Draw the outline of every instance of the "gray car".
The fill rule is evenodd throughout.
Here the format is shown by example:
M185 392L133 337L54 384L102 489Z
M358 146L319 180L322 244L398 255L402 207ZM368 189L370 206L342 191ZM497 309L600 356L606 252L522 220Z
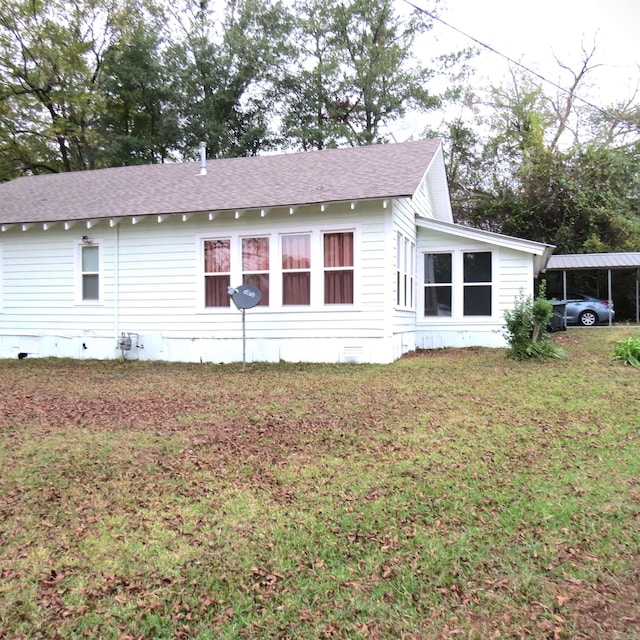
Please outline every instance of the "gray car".
M603 323L609 323L609 318L613 321L615 314L613 307L613 303L607 300L580 293L569 293L565 303L565 309L566 323L571 325L592 326Z

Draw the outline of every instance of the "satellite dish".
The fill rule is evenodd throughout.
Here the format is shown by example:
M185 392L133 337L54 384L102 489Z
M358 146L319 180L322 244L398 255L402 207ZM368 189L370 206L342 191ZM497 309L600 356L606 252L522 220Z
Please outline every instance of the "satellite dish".
M233 301L237 308L243 310L252 308L259 304L262 297L261 291L256 287L249 285L242 285L229 291Z
M245 310L254 307L259 304L262 297L261 291L256 287L249 285L242 285L236 288L229 286L227 292L232 299L237 308L242 312L242 332L243 354L243 361L242 368L245 369L246 365L246 359L245 355L246 349L245 320Z

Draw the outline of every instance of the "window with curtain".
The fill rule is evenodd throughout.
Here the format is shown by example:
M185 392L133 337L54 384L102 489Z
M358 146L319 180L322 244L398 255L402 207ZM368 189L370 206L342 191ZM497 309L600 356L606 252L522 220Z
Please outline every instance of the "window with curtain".
M81 279L82 301L99 301L100 297L100 249L98 245L93 244L91 245L85 245L81 246Z
M452 267L453 257L451 253L424 254L424 316L440 316L451 317L452 311L453 271Z
M353 232L325 233L323 238L324 248L324 304L353 304L354 298L354 243Z
M464 289L463 310L464 316L492 316L492 252L468 252L463 254L463 283Z
M226 307L230 306L230 298L227 291L230 286L230 239L219 239L217 240L204 240L204 247L205 294L205 307Z
M310 305L311 265L311 238L310 234L281 236L282 274L282 305Z
M269 237L242 238L242 256L243 284L251 285L257 287L263 294L258 306L269 306Z

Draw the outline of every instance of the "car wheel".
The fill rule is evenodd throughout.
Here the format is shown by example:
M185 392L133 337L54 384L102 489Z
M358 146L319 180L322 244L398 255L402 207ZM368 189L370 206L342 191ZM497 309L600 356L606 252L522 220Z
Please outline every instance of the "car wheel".
M579 317L579 323L583 326L592 326L598 323L598 317L594 311L586 310L581 313Z

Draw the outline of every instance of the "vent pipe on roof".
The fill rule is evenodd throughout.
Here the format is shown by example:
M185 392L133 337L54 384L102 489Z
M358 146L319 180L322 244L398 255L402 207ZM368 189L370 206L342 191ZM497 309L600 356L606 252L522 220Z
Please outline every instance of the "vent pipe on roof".
M201 141L199 146L200 150L200 171L199 175L203 176L207 175L206 160L206 142Z

